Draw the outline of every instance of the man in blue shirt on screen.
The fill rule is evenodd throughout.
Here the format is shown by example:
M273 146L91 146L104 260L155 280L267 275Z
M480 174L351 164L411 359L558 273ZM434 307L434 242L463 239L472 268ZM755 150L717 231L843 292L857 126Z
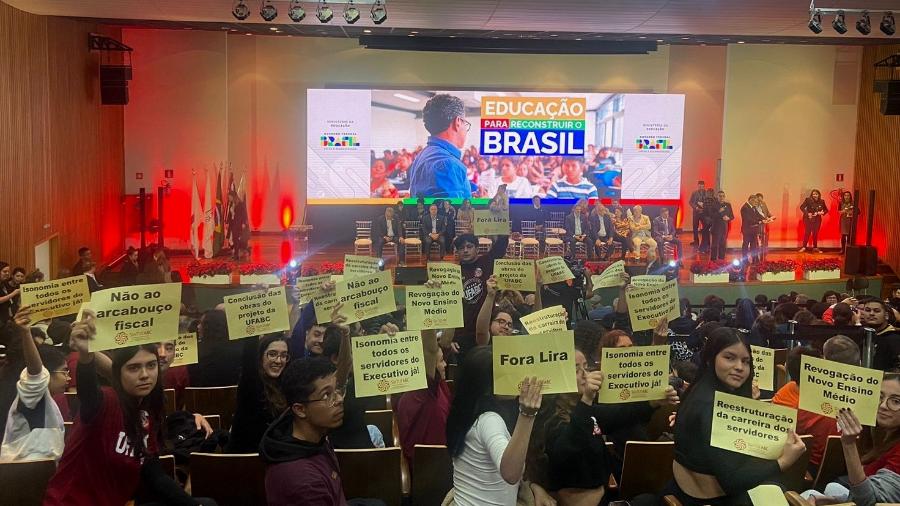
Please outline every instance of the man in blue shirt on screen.
M467 168L461 161L461 150L465 145L467 133L472 124L465 119L465 106L460 98L447 94L438 94L428 100L423 110L424 125L430 134L426 146L415 159L408 172L410 179L410 197L471 198L471 187L467 177Z

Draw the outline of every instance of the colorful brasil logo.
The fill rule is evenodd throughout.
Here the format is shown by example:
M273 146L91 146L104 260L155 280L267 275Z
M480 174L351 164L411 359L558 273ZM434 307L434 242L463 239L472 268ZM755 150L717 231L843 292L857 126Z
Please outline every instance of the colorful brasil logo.
M585 132L586 99L582 97L510 97L488 96L481 99L480 151L482 155L561 156L584 156Z
M320 136L322 147L356 147L360 146L358 137L354 135L346 135L342 136L334 135L326 135L328 134Z
M674 150L674 145L670 143L670 138L644 137L638 137L635 142L637 150Z

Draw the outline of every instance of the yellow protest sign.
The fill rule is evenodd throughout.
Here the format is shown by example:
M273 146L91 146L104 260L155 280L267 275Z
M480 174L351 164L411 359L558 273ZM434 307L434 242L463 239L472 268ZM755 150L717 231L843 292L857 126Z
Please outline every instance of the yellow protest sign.
M753 506L788 506L789 504L780 486L776 485L760 485L747 491Z
M253 336L289 330L290 326L288 314L287 302L283 285L269 289L243 293L224 297L224 304L230 340L235 340Z
M631 277L630 281L633 286L642 288L644 287L657 286L665 283L666 279L665 275L639 275Z
M21 306L30 306L32 311L31 320L35 322L60 316L77 313L82 303L90 301L91 297L85 275L71 277L34 283L20 285Z
M520 382L526 377L535 377L546 382L542 390L542 394L568 393L577 391L577 385L574 354L574 335L572 331L565 331L537 335L521 336L493 336L493 357L494 391L495 395L518 395Z
M669 362L670 347L666 345L620 348L603 348L600 366L604 374L604 381L598 395L598 403L635 402L662 399L666 397L665 392L668 386Z
M461 287L451 284L449 288L432 289L424 286L406 286L406 304L407 330L445 329L464 327L461 291Z
M675 279L662 284L643 288L635 287L626 290L626 297L633 331L649 330L655 328L661 318L665 317L670 321L680 316L678 284Z
M474 217L473 230L475 236L500 235L508 235L510 232L510 225L508 209L500 212L493 212L489 210L474 210Z
M534 260L495 259L493 273L496 278L498 289L506 290L536 291L536 286L534 264Z
M346 279L368 275L379 271L381 260L380 258L346 254L344 258L344 269L343 274Z
M799 383L800 390L799 409L835 418L839 409L850 407L863 425L875 426L880 394L880 387L883 377L883 371L848 365L804 355L801 359L801 371Z
M428 262L427 267L427 275L428 279L441 282L442 287L448 287L452 285L458 285L461 289L462 281L461 269L460 265L448 262Z
M520 320L529 334L543 334L551 332L563 332L567 330L567 315L566 310L560 305L556 305L521 317Z
M316 316L317 323L323 325L331 322L331 313L333 309L338 303L338 298L335 291L330 291L329 293L320 295L313 298L312 303L313 303Z
M94 293L90 302L84 303L81 308L94 310L97 335L90 343L90 348L92 352L158 342L162 339L178 335L178 323L181 301L181 283L165 283L160 284L120 287L103 290Z
M543 284L549 284L561 282L575 277L562 257L558 256L550 256L537 260L536 264L540 273Z
M716 391L714 401L710 446L769 460L775 460L780 456L787 437L788 430L795 429L796 424L797 410L787 407Z
M373 274L350 279L346 278L337 283L336 294L339 303L344 303L339 313L347 318L346 323L351 323L395 311L396 305L393 290L391 271L384 271Z
M775 377L774 349L751 345L751 350L754 362L754 378L757 382L758 386L761 390L774 391L774 375Z
M169 367L175 367L198 363L198 350L197 337L196 333L186 333L178 336L175 341L175 357L173 362Z
M623 284L623 277L625 273L624 262L620 260L611 264L600 274L591 276L591 281L593 288L600 288L620 286Z
M327 274L320 274L322 275L317 275L298 278L296 284L299 294L298 304L304 304L311 301L315 297L320 294L322 285L327 282L330 281L331 275Z
M357 397L365 397L398 393L427 388L427 381L424 365L422 338L420 332L397 332L394 336L385 335L359 336L352 339L352 356L355 392Z

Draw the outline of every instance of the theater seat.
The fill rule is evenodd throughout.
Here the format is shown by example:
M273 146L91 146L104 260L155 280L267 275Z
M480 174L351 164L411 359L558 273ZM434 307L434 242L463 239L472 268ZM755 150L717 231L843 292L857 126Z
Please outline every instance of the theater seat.
M339 463L345 496L349 499L354 498L377 498L382 500L389 506L401 506L402 496L401 462L401 451L399 447L392 448L364 449L341 449L335 450Z
M192 413L199 413L205 415L220 415L221 419L221 426L226 429L230 429L232 417L236 408L236 402L237 386L226 386L222 387L186 387L184 393L184 409Z
M31 506L38 506L42 504L47 485L56 470L56 462L52 459L39 459L41 460L6 462L0 464L0 505Z
M382 410L366 411L364 415L364 420L366 425L373 425L381 431L386 447L399 446L399 441L394 430L394 422L393 411L389 409Z
M623 464L621 481L619 487L621 498L628 499L643 493L659 494L673 478L672 465L674 454L674 442L640 442L630 441L626 443Z
M820 491L824 491L824 487L830 482L835 480L839 476L846 474L846 467L843 450L841 445L840 436L829 436L826 445L820 465L812 488Z
M264 465L258 454L228 454L190 453L190 470L191 494L196 497L208 497L213 499L221 506L266 506L266 501L264 480L265 476Z
M170 414L178 410L176 403L176 393L175 389L164 389L164 398L165 412Z
M452 474L452 464L447 447L443 445L415 445L415 458L411 473L411 500L412 506L420 506L439 505L453 485Z
M810 453L807 449L791 467L783 471L781 482L785 490L794 491L801 491L805 489L805 479L809 462ZM808 449L812 442L812 436L808 435L803 435L801 439Z

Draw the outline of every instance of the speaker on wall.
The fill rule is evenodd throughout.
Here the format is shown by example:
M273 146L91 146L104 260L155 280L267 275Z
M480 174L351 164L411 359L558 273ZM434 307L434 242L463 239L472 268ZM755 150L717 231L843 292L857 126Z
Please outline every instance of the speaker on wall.
M871 276L876 274L878 262L877 253L877 249L872 246L848 246L846 250L844 270L846 275L864 275Z
M894 81L888 81L881 95L881 113L884 115L900 115L900 80L896 80Z
M129 65L109 65L101 64L100 69L101 103L104 105L127 105L129 101L128 85L128 81L132 79L132 67Z

